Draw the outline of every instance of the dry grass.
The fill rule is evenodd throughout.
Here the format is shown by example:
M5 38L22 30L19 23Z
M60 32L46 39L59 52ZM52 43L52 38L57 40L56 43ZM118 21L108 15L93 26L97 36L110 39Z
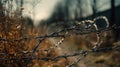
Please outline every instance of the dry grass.
M38 41L38 39L35 39L33 37L39 36L46 35L46 27L39 29L35 28L31 28L28 24L28 20L19 16L15 13L15 15L11 17L7 16L0 16L0 66L3 67L24 67L27 65L29 67L65 67L70 64L76 60L76 57L65 58L61 58L53 60L46 60L48 61L42 60L37 60L33 59L33 60L27 64L27 62L27 60L20 58L27 57L28 57L32 55L31 53L27 53L25 54L21 52L24 51L31 51L36 45ZM92 33L86 36L87 35L75 35L71 33L68 34L72 35L70 37L66 37L64 42L59 46L55 48L48 51L40 51L50 48L53 44L54 43L50 40L52 39L45 39L40 45L38 49L34 54L34 57L45 58L53 58L60 55L64 55L68 53L69 54L82 50L82 49L87 50L94 46L96 41L96 37L95 34L97 33ZM90 54L76 65L74 66L77 67L120 67L120 57L119 59L120 53L116 51L109 51L107 52L103 52ZM114 36L112 31L108 31L107 33L107 37L106 35L103 31L101 34L100 39L104 40L103 41L103 43L101 45L101 47L110 46L118 44L120 44L120 42L114 42ZM33 38L34 39L13 40L13 39L17 39L26 37ZM16 58L20 60L9 60L13 58ZM59 38L58 38L53 39L57 42L58 40L59 42ZM106 37L103 36L105 35Z

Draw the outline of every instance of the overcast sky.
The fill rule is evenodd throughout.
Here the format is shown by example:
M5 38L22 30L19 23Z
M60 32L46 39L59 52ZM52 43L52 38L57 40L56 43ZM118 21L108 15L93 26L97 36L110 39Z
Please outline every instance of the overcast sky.
M52 14L53 10L57 4L60 0L35 0L37 1L33 0L26 0L26 1L23 7L24 7L24 10L23 15L28 16L30 16L33 20L34 18L35 24L39 22L40 20L44 20L48 18L50 18L48 17ZM34 3L34 1L35 1L35 2Z

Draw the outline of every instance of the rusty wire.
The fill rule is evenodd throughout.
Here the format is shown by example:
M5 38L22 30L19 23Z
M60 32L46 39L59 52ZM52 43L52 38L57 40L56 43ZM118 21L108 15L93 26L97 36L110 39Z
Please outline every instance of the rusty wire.
M82 21L78 23L70 28L68 28L61 30L57 32L54 32L50 34L42 36L28 37L24 37L16 39L8 39L0 37L0 41L6 41L4 42L15 41L20 41L30 39L35 39L39 40L36 42L38 42L33 48L31 51L21 51L22 54L25 55L29 53L31 53L30 56L23 57L19 58L20 57L12 58L0 58L0 60L25 60L26 62L26 66L33 60L42 60L46 61L51 60L55 60L61 58L66 58L76 56L83 55L79 57L77 61L73 62L73 63L68 65L67 67L70 67L76 64L81 60L85 58L88 54L93 53L99 52L110 51L120 51L120 47L119 43L118 45L115 45L110 47L106 47L100 48L99 33L102 31L106 32L106 31L114 29L112 28L116 29L119 29L120 27L112 26L114 27L109 27L109 23L106 17L105 16L101 16L99 17L98 17L92 20L88 20ZM44 58L34 57L35 52L37 51L39 52L38 48L44 39L45 40L47 38L57 38L61 37L61 40L55 45L50 48L42 50L39 51L47 51L56 47L60 47L59 46L64 40L64 38L71 36L67 33L71 32L77 35L81 35L88 34L94 32L96 33L97 39L96 45L92 48L88 50L82 50L78 52L72 54L68 54L60 56L57 56L53 58L46 58L46 57ZM95 23L96 19L97 20L99 19L103 19L105 20L107 25L106 26L104 29L98 29L96 24ZM0 53L0 56L9 56L5 53ZM86 23L90 24L87 27ZM82 28L81 25L84 25ZM61 34L62 33L64 34Z

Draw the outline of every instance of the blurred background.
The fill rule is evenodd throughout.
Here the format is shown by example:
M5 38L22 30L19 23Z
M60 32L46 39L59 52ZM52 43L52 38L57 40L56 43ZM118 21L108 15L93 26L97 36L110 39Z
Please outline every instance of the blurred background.
M55 20L61 21L65 20L63 21L78 20L82 20L82 18L92 17L101 15L105 15L106 16L113 21L114 20L115 22L115 18L112 17L116 17L119 16L119 9L120 1L118 0L98 0L100 1L94 0L73 0L75 1L63 0L37 0L33 1L35 0L13 0L14 9L15 9L21 5L24 9L23 11L23 15L26 16L30 17L34 22L34 24L38 24L42 21L46 21L47 20L53 22L55 22ZM117 17L116 20L117 21L118 21Z
M119 15L120 9L120 1L118 0L75 0L71 1L67 0L11 0L11 8L9 8L8 4L6 4L6 9L9 9L13 10L10 12L15 11L20 8L23 8L22 12L22 16L27 17L32 21L30 23L37 27L41 27L46 25L50 27L52 24L56 24L60 26L59 27L62 25L64 27L69 26L75 22L73 21L81 21L87 19L92 19L98 16L106 16L108 19L110 23L110 26L114 25L119 26L120 26L120 18L119 20L120 13ZM120 30L115 30L116 37L119 36L120 36L119 33ZM0 3L2 8L2 4L4 0L1 0ZM101 24L103 23L98 23Z

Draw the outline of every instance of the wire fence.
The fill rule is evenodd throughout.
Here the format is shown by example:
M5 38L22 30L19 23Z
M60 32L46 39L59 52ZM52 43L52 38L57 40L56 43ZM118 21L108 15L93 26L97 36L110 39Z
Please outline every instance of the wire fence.
M101 38L102 32L106 33L108 31L114 29L112 28L116 29L120 29L120 27L116 27L116 26L109 27L109 23L106 17L104 16L99 16L101 17L97 17L92 20L86 20L79 22L77 22L72 26L70 28L66 28L56 32L53 32L53 33L42 36L27 37L13 38L14 39L4 38L0 37L0 42L5 44L0 44L4 48L0 47L1 52L0 50L0 61L4 61L1 63L6 63L2 65L4 65L16 62L18 62L18 66L21 62L23 65L24 66L28 67L30 63L34 60L52 61L56 60L60 58L64 58L68 60L68 58L78 56L77 60L67 64L66 67L71 67L75 65L89 55L89 54L94 53L104 52L111 51L120 51L120 44L113 45L111 46L101 47L102 42L103 42ZM46 57L40 57L41 53L42 52L50 53L48 52L52 50L53 50L58 47L59 47L64 44L65 38L69 37L74 34L76 36L80 35L84 35L89 34L94 32L96 35L96 40L95 45L91 48L87 50L80 50L79 52L75 52L71 54L59 55L60 56L48 57L50 56ZM9 46L10 42L16 42L21 44L17 45L20 47L22 47L25 45L23 44L19 43L23 41L24 41L24 42L28 40L36 40L35 44L32 48L31 50L21 50L23 49L16 51L15 52L14 49L18 49L18 47L13 49L13 51L11 48L11 52L14 52L10 54L9 53L7 47ZM52 45L49 48L43 49L38 48L42 45L41 43L45 40L49 38L60 38L60 40L56 43ZM101 28L100 29L96 23L96 21L99 21L97 20L102 20L106 23L104 23L105 26ZM38 56L36 56L36 52L37 53L39 53L39 54ZM103 36L106 37L106 35Z

